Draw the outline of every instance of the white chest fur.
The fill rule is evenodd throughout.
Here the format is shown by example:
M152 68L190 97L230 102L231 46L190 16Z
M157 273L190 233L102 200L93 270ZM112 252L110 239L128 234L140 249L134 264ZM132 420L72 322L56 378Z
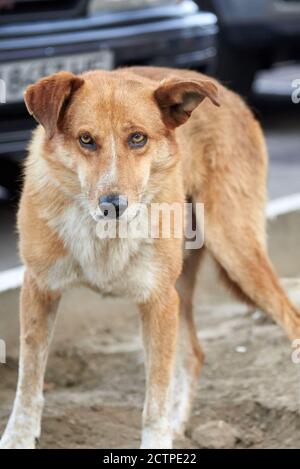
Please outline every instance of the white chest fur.
M157 267L155 262L153 240L129 237L125 238L100 239L96 230L96 223L89 214L79 207L71 206L64 211L63 215L52 221L51 225L56 230L63 241L68 252L67 256L60 259L51 267L47 281L49 287L53 289L61 289L76 283L85 283L98 290L104 295L123 296L130 297L139 302L146 301L155 287Z

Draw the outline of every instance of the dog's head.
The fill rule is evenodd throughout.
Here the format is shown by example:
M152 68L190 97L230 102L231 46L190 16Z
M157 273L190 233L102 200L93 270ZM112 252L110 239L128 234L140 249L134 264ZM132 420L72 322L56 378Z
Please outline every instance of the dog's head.
M216 85L207 80L183 80L176 77L166 79L158 84L151 80L135 75L131 72L125 73L97 71L77 76L67 72L61 72L45 78L27 88L25 95L25 102L28 110L43 127L46 135L44 152L59 183L81 200L85 200L88 204L91 215L97 220L111 212L107 209L113 206L117 216L121 216L127 207L139 203L149 201L158 187L154 179L177 164L177 155L174 134L175 128L185 123L193 111L206 96L215 104L218 104Z

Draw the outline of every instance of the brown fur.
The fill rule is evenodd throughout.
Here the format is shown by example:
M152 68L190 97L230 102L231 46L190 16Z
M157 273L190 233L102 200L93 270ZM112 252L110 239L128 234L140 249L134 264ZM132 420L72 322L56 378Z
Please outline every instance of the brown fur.
M18 416L36 405L32 395L40 395L47 353L45 349L52 329L45 318L56 309L58 299L66 285L53 283L56 270L50 275L51 269L71 256L68 244L57 227L57 220L76 204L85 201L87 212L95 210L101 195L115 190L128 196L129 205L147 198L153 202L183 203L186 198L205 204L205 245L216 261L224 277L243 298L266 311L285 328L290 338L300 337L300 313L286 296L266 254L265 217L267 154L264 140L260 126L242 100L217 82L195 72L157 68L135 67L111 72L91 72L78 77L65 72L47 78L28 88L25 99L29 111L43 126L38 128L32 142L26 167L25 182L18 218L21 255L27 269L22 295L21 310L21 359L25 370L18 383L23 395L16 404L9 428L3 439L3 447L33 446L31 440L22 439L18 431ZM155 239L151 260L155 267L154 286L144 299L137 299L141 312L146 358L147 389L144 416L143 447L171 446L171 433L183 433L203 360L203 352L198 342L192 314L192 298L197 270L203 250L191 252L182 261L181 239ZM126 143L128 134L137 131L148 134L148 144L133 152ZM114 152L117 153L117 181L99 181L99 176L107 172ZM78 136L87 131L96 141L97 149L92 152L79 147ZM117 247L117 240L112 240L98 260L100 267L105 261L109 270L111 251ZM35 364L35 371L29 371L29 361L41 353L44 357ZM138 253L129 259L127 267L134 269L138 258ZM82 268L72 259L72 268L80 278ZM29 432L37 434L36 424L29 419ZM170 399L172 375L175 379L175 394ZM94 288L92 280L84 282ZM151 267L145 263L145 273Z

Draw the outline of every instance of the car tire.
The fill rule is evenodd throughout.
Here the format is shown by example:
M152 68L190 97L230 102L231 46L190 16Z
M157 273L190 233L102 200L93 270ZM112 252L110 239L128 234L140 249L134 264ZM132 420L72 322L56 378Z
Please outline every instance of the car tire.
M260 59L259 56L254 55L253 52L245 50L240 50L228 43L221 31L218 37L218 51L214 66L214 75L226 86L242 95L247 97L251 95L252 86L256 73L259 68Z
M211 69L213 75L218 79L226 86L246 97L250 96L254 79L259 67L261 61L259 56L252 51L239 49L233 45L229 41L217 7L218 3L211 0L198 0L197 2L200 8L214 13L218 19L220 28L217 41L217 54Z

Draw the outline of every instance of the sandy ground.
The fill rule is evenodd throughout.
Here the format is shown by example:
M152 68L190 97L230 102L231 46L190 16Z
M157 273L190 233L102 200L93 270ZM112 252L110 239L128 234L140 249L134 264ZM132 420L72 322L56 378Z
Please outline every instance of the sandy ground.
M198 390L195 404L185 440L176 442L176 447L185 448L229 447L242 448L300 448L300 420L299 416L300 396L300 365L293 364L291 358L292 349L279 327L272 323L263 315L236 304L196 309L197 324L200 338L206 354L206 359ZM99 323L90 325L90 332L82 337L77 344L66 341L60 348L51 354L45 386L46 405L39 448L130 448L139 446L141 415L144 390L143 356L139 334L138 316L134 310L119 314L116 309L99 312ZM2 365L0 391L0 432L4 426L13 400L17 373L17 360L9 357L7 365Z

